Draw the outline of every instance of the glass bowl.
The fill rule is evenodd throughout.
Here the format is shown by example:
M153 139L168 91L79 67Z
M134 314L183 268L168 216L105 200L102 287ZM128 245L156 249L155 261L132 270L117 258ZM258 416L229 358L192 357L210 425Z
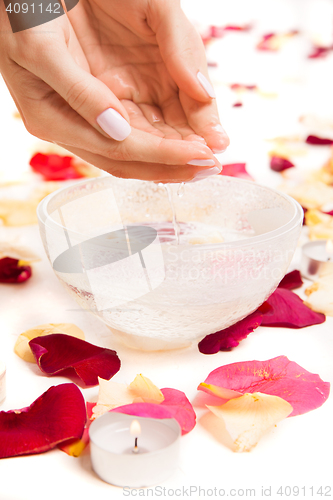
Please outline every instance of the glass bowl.
M199 182L186 184L182 194L178 184L163 185L146 181L117 179L109 175L80 182L62 188L46 197L39 205L37 210L41 235L46 252L57 277L80 306L98 316L122 342L131 347L146 350L172 349L186 346L199 341L205 336L230 326L254 311L274 290L285 274L296 248L304 214L299 204L288 196L253 182L222 176L215 176ZM180 237L178 244L173 223L172 203L176 212Z

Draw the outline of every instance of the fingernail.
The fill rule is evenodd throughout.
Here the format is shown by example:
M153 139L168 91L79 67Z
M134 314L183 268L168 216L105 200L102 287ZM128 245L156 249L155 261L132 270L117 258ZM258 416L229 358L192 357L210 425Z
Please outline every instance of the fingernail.
M214 90L211 84L204 75L200 72L198 72L197 75L197 77L200 83L209 96L209 97L214 98L216 98L216 95Z
M212 150L214 154L221 154L227 150L225 149L221 150L213 149Z
M215 165L215 161L212 159L194 159L186 163L189 165L200 166L213 166Z
M108 108L99 115L96 120L99 126L113 139L118 141L122 141L128 137L131 132L131 127L127 121L113 108Z
M213 167L215 168L208 169L201 171L197 172L194 178L190 181L188 182L196 182L200 180L202 180L210 176L215 175L220 173L222 169L221 169L217 167Z

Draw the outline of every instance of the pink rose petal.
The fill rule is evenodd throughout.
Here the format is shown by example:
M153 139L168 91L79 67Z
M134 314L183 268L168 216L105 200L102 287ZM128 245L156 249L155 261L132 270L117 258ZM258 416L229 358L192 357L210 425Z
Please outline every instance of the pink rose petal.
M307 145L308 144L315 145L325 145L323 146L329 145L333 145L333 140L329 138L323 138L313 135L309 135L306 140Z
M243 394L259 392L280 397L292 405L293 411L289 416L294 416L302 414L320 407L326 400L329 396L330 384L321 380L320 376L309 372L294 362L290 361L286 356L281 356L265 361L250 361L234 363L220 367L212 371L205 380L204 384L217 386L226 389L239 392ZM207 387L199 385L198 389L210 393Z
M326 46L326 47L314 45L312 51L308 56L308 58L312 59L323 58L327 56L333 49L333 46Z
M240 341L244 339L260 325L262 320L263 315L260 311L256 311L251 314L230 327L215 333L206 336L198 345L200 352L204 354L213 354L219 351L229 351L234 347L238 346Z
M87 386L98 385L98 377L108 380L120 370L120 361L115 351L97 346L69 335L63 334L53 334L41 337L37 337L30 341L29 345L38 365L42 372L48 375L54 375L59 374L65 370L72 369L77 375Z
M161 390L165 398L164 401L159 404L149 403L134 403L114 408L110 411L145 417L158 418L175 418L181 426L183 436L184 435L191 431L195 425L196 416L191 404L184 393L175 389L165 388Z
M250 180L254 180L250 174L246 171L246 164L244 163L233 163L235 164L231 164L223 165L223 168L220 174L221 175L229 176L234 177L246 179Z
M302 278L299 270L295 270L291 272L287 274L286 274L277 287L281 288L290 289L288 290L296 289L302 286L303 284Z
M283 288L277 288L273 294L267 299L266 304L271 307L268 310L266 305L258 307L263 314L261 326L295 328L301 328L325 322L325 314L314 312L304 304L302 300L294 293L287 289Z
M58 444L69 439L81 438L86 420L86 412L84 400L81 392L75 384L69 383L51 387L28 407L21 410L6 412L0 412L0 458L39 453L52 449Z
M281 157L277 156L272 156L270 162L270 167L273 171L280 172L293 167L296 166L286 158Z
M30 266L19 266L19 260L7 257L0 259L0 283L21 283L28 280L32 276L32 271Z

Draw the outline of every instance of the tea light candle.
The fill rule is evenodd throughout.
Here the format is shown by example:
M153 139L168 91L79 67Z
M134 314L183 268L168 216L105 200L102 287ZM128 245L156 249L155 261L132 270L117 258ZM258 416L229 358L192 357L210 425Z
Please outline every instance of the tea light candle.
M177 469L178 463L179 449L181 430L178 422L174 419L158 419L139 417L113 412L108 412L95 420L89 428L92 468L105 481L116 486L131 487L143 487L159 483L167 479Z
M0 403L5 399L6 395L6 382L5 378L6 372L5 364L4 363L0 361Z
M318 240L312 242L306 243L302 248L301 273L304 277L313 280L317 279L320 276L333 272L333 240Z

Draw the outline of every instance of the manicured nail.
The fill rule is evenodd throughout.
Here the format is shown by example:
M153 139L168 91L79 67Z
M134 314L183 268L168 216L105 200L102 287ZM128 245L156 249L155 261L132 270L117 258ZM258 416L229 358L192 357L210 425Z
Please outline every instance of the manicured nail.
M216 95L214 90L211 84L204 75L200 72L198 72L197 75L197 77L200 83L209 96L209 97L214 98L216 98Z
M194 159L186 163L189 165L200 166L213 166L215 165L215 161L212 159Z
M212 150L214 154L221 154L227 150L225 149L221 150L213 149Z
M188 182L196 182L200 180L202 180L210 176L215 175L220 173L222 169L221 169L218 167L213 167L215 168L208 169L201 171L197 172L194 178L190 181Z
M108 108L99 115L96 120L99 126L113 139L118 141L122 141L128 137L131 132L131 127L127 121L113 108Z

